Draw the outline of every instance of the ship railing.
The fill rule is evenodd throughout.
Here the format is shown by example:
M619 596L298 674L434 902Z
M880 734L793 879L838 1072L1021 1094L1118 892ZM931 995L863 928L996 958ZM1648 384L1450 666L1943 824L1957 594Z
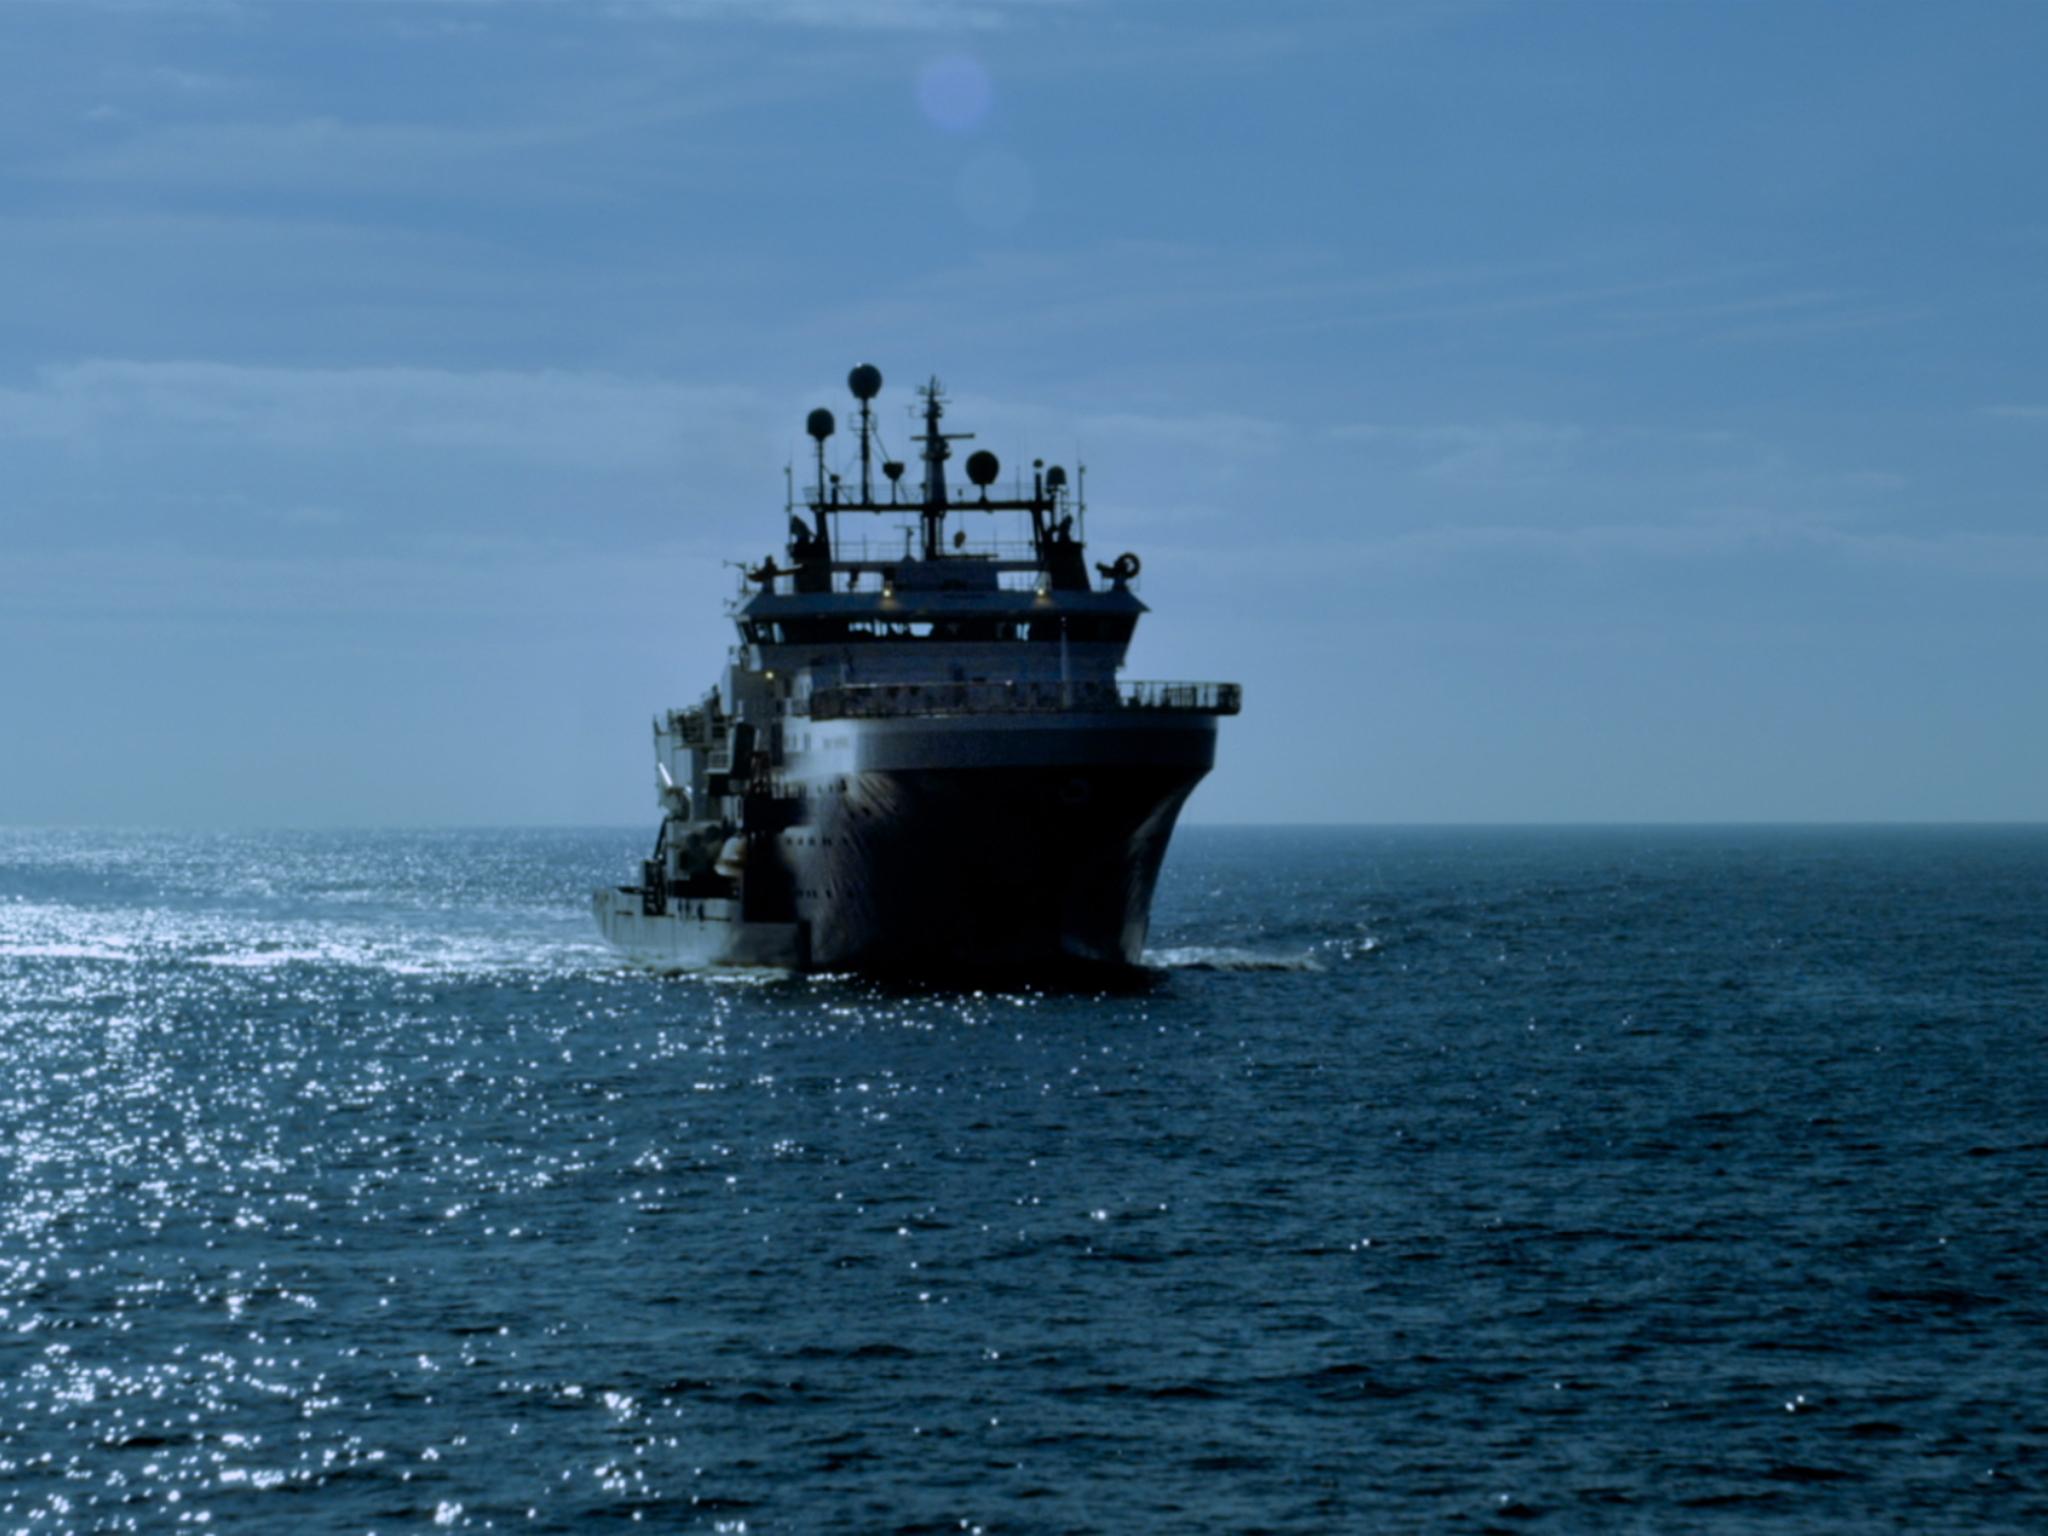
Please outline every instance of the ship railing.
M1091 680L1083 682L924 683L847 685L815 690L808 697L808 714L815 720L916 716L1128 711L1149 714L1235 715L1241 710L1241 687L1230 683Z
M944 559L957 563L964 573L983 561L998 565L998 585L1004 589L1028 590L1036 585L1042 574L1040 552L1031 540L976 539L948 549ZM841 540L832 547L835 574L831 591L879 591L884 587L886 569L902 563L917 563L901 542L876 542L872 547L864 540ZM761 590L784 596L799 594L799 582L795 569L781 569ZM973 510L973 502L959 504L966 510Z

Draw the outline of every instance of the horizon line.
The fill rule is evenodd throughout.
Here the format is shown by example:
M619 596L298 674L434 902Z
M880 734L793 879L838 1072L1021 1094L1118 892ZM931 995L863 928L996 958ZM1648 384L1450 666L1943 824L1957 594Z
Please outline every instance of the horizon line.
M2048 818L1992 818L1803 818L1587 820L1535 819L1340 821L1194 821L1181 823L1175 831L1218 831L1587 830L1859 830L1964 829L2048 830ZM219 833L226 834L382 832L444 833L643 832L639 822L345 822L296 824L271 822L0 822L0 832Z

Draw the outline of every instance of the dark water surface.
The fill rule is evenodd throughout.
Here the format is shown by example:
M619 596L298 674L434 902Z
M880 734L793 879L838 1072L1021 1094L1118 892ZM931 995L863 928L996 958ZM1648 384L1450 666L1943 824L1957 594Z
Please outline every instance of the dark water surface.
M210 836L0 831L0 1530L558 1530L631 1524L698 1531L2048 1530L2048 831L1230 831L1191 829L1177 841L1157 908L1155 985L1123 997L887 991L844 979L666 979L612 963L588 931L583 889L629 870L645 839L636 832Z

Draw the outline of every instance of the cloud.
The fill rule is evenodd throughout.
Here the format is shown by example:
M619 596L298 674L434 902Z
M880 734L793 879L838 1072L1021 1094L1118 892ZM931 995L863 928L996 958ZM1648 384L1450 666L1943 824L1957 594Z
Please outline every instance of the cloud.
M1248 313L1296 302L1329 302L1345 282L1327 277L1322 260L1293 253L1221 248L1184 242L1115 238L1085 247L1007 247L980 249L967 261L928 270L910 270L895 284L878 287L842 305L830 317L832 324L851 335L868 336L923 331L940 315L947 335L976 343L1001 342L1027 330L1031 335L1160 333L1169 324L1186 334L1231 322L1249 324Z
M28 388L0 390L0 439L44 439L79 445L126 440L230 443L305 449L369 451L397 446L478 452L516 461L615 467L667 463L691 440L722 440L762 418L760 400L751 391L593 372L488 370L465 372L414 367L302 369L191 361L95 360L42 370Z
M1088 441L1123 440L1183 448L1199 448L1227 455L1274 452L1285 443L1289 430L1283 423L1242 414L1210 411L1178 416L1118 413L1082 418L1076 429Z
M1818 555L1863 565L2030 581L2048 578L2048 535L1954 531L1931 535L1847 526L1820 516L1755 508L1733 508L1706 515L1663 522L1604 522L1567 525L1472 523L1415 528L1350 540L1270 543L1247 550L1164 551L1163 564L1213 564L1232 577L1259 574L1284 581L1311 570L1327 581L1347 575L1394 574L1494 559L1581 563L1644 561L1669 564L1713 560Z
M406 188L442 190L473 186L484 170L531 162L526 158L575 138L579 130L556 124L480 127L360 122L322 115L285 122L235 121L149 125L115 143L58 160L41 174L58 181L174 187L385 192Z
M930 30L962 27L981 29L1003 26L1025 13L1069 7L1079 0L613 0L608 8L613 15L664 15L687 19L735 19L771 24L791 24L837 28Z
M1685 333L1720 341L1762 340L1781 335L1860 328L1914 318L1925 311L1875 305L1863 296L1814 286L1714 298L1607 308L1597 320L1613 334L1641 339Z
M33 163L31 174L43 181L97 188L143 188L155 197L169 190L287 193L300 200L323 194L429 192L438 197L525 203L599 200L603 188L653 179L670 191L685 165L728 162L735 148L691 129L730 113L787 107L815 95L829 62L802 53L777 60L774 70L733 68L704 49L693 49L681 62L673 53L625 73L566 74L538 97L519 100L512 110L460 113L444 102L397 116L386 103L358 100L352 109L308 111L302 106L265 111L220 87L211 99L170 117L132 90L113 90L101 131Z
M561 543L538 553L530 546L474 539L449 543L427 559L415 550L396 556L325 553L314 556L179 549L165 542L141 546L27 552L0 566L0 601L10 616L98 616L146 625L180 617L205 622L255 618L309 620L370 614L390 618L439 615L522 624L538 619L597 621L615 619L628 597L643 608L658 607L662 587L696 596L715 616L717 603L707 595L729 583L720 554L700 541L672 542L626 554Z
M1005 25L1028 12L1057 10L1080 4L1084 0L390 0L381 9L400 18L485 12L494 9L522 10L542 7L619 19L731 20L772 25L797 25L841 29L983 29ZM177 13L237 17L259 7L263 0L61 0L62 4L73 9L145 14ZM19 6L33 0L11 0ZM54 7L60 0L43 0Z
M1338 427L1332 434L1338 441L1390 446L1421 457L1420 476L1456 484L1488 484L1550 476L1566 469L1588 435L1578 426L1513 420L1487 424L1399 425L1359 423Z
M183 96L215 94L252 89L254 82L241 76L184 69L164 64L152 64L147 66L122 66L108 71L105 79L111 85L169 92Z
M986 29L1004 26L1028 12L1054 10L1078 4L1082 0L603 0L585 5L584 0L555 0L557 10L583 10L620 20L656 18L684 21L736 21L766 25L791 25L847 30L903 30ZM410 0L409 10L461 12L536 4L536 0ZM104 3L135 3L131 0L100 0ZM185 0L203 5L209 0Z

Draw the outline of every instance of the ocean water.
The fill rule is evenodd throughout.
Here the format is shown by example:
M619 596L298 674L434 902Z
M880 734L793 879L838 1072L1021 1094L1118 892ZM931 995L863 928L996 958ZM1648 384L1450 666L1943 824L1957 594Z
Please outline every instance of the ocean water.
M617 963L593 941L583 892L632 869L639 831L218 836L0 830L0 1530L663 1531L2048 1531L2048 830L1209 830L1177 839L1156 907L1154 980L1119 995L885 989L850 979L661 977Z

